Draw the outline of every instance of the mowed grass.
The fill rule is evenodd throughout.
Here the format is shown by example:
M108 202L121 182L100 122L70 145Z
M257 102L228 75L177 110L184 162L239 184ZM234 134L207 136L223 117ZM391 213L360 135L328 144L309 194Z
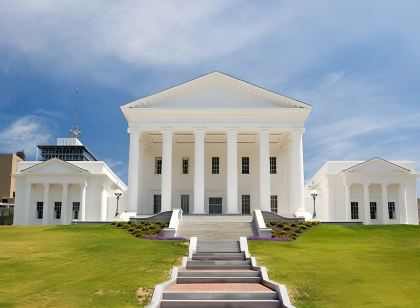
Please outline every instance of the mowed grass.
M251 254L255 256L261 265L267 266L270 278L286 285L292 298L292 302L299 307L420 307L420 226L343 226L321 225L306 232L294 242L286 243L255 241L249 243Z
M156 284L169 279L169 270L180 263L181 257L187 253L186 243L175 241L154 241L137 239L127 232L108 225L84 225L77 226L0 227L0 307L85 307L96 306L116 307L141 306L135 291L140 287L150 291Z

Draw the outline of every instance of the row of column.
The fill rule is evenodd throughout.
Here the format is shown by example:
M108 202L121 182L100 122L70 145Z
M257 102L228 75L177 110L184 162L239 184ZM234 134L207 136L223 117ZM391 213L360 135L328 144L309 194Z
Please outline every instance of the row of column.
M295 213L304 214L304 182L302 136L302 130L290 130L288 148L289 156L289 199L291 210ZM128 178L129 184L129 211L138 211L138 199L141 194L142 180L141 173L143 160L139 157L142 152L141 131L137 129L130 129L129 172ZM195 157L194 176L194 193L193 214L205 214L205 179L204 175L205 139L206 132L204 128L194 128L195 143L194 152ZM238 131L234 128L227 128L226 132L227 140L227 214L239 214L238 197L237 156L237 141ZM162 137L162 162L161 211L171 211L172 175L172 145L173 129L169 128L161 129ZM260 210L270 211L270 184L269 141L270 133L269 129L259 129L259 146L260 168L259 180L260 188Z
M49 212L49 189L51 184L57 184L62 185L61 214L61 224L69 224L70 222L69 218L67 214L68 210L68 186L72 183L27 183L26 192L27 213L26 220L27 224L31 224L31 215L33 215L33 204L31 203L32 187L33 184L39 184L44 186L43 195L43 224L46 225L48 224ZM80 219L78 220L84 221L86 216L86 193L87 183L76 184L80 186ZM101 219L103 216L104 209L101 203ZM106 219L106 209L105 210L105 221Z
M406 189L404 184L399 184L399 202L396 204L399 204L399 211L400 223L406 223L407 217L406 194ZM370 207L370 199L369 186L373 184L363 183L363 195L364 211L363 220L364 224L371 224ZM388 184L384 183L381 183L382 209L381 217L382 219L382 223L385 224L389 223L388 200ZM345 188L346 220L351 222L351 202L350 189L352 184L346 183Z

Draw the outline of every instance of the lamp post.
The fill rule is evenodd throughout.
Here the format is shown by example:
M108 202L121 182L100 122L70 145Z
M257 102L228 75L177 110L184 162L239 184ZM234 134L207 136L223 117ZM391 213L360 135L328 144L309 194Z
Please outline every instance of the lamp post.
M318 192L315 190L314 189L311 193L311 195L313 199L313 205L314 203L313 210L313 217L311 218L315 218L316 216L316 197L318 196Z
M120 198L122 194L121 190L117 190L115 193L115 195L117 199L117 205L115 215L116 218L119 214L118 206L119 204L119 198Z

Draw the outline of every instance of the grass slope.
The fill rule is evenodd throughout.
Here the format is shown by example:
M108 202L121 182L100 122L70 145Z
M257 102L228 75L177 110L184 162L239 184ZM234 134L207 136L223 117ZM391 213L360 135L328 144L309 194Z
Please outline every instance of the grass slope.
M279 282L286 284L292 296L292 300L297 307L420 307L420 226L343 226L321 225L306 232L294 242L284 243L275 242L253 241L249 243L251 254L257 257L260 264L268 267L270 278Z
M112 307L139 306L135 291L140 287L151 289L156 284L168 279L168 272L173 265L179 264L182 256L186 254L186 247L182 242L164 241L151 241L138 239L127 232L108 225L85 225L81 226L0 227L0 306L39 307L70 307L103 306Z

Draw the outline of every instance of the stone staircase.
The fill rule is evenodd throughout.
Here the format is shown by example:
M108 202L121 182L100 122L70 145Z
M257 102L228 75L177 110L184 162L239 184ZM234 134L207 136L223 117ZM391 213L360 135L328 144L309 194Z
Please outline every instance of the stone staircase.
M159 306L163 308L186 307L259 307L291 307L282 304L279 293L271 282L264 282L261 268L253 266L251 258L241 249L238 241L213 241L199 240L195 251L177 271L177 275L173 283L163 288Z
M177 235L186 238L197 237L201 240L236 240L242 236L247 237L253 235L252 226L252 216L244 215L188 215L184 215L182 220L179 225Z

